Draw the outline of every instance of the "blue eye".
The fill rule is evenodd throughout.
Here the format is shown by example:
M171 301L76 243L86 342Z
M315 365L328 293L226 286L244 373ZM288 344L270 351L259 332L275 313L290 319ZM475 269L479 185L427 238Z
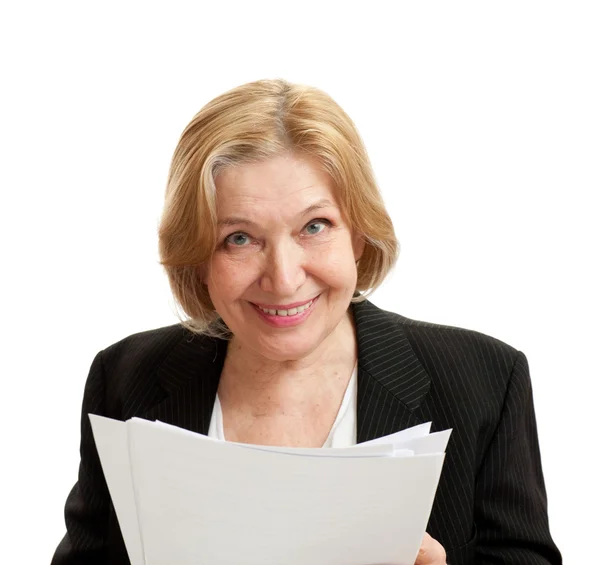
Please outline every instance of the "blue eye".
M244 240L248 240L248 236L243 233L239 232L229 235L225 240L225 244L230 244L234 246L240 247L244 246Z
M319 224L323 225L327 225L331 226L331 222L329 220L323 219L317 219L319 220L314 220L309 223L306 227L307 229L311 227L312 226L318 226ZM317 235L323 231L323 229L319 229L321 230L313 231L309 231L310 235Z

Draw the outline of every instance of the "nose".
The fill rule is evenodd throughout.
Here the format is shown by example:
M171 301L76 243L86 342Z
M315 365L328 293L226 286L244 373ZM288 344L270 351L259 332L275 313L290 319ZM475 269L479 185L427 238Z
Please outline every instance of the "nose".
M261 278L261 288L265 293L282 298L284 297L292 299L297 298L297 291L302 285L306 278L305 267L304 263L305 259L305 254L303 248L293 241L289 240L284 240L272 245L265 257L265 264Z

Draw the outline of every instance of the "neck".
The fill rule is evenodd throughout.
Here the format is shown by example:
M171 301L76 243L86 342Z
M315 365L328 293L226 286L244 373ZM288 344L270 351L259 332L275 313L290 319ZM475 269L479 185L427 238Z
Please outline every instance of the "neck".
M333 332L313 351L304 358L282 361L277 361L263 357L256 351L247 349L233 337L229 344L219 386L219 396L222 403L239 407L245 406L262 413L282 410L286 412L309 409L319 403L322 399L345 389L357 358L357 347L353 320L349 310Z

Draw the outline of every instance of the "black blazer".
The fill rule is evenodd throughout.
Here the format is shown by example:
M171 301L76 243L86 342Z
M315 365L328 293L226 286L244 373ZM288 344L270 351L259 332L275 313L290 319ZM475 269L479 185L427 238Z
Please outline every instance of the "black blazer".
M358 341L358 386L357 431L359 443L431 420L433 431L453 428L427 531L446 548L448 564L561 564L561 557L549 533L546 501L527 360L522 353L495 339L469 330L414 321L379 308L368 301L352 306ZM193 335L179 324L130 336L98 353L91 366L84 393L81 426L81 458L79 478L68 497L65 509L67 531L53 558L52 565L129 564L127 555L96 451L88 417L92 413L125 420L135 416L169 423L200 433L207 433L228 342Z

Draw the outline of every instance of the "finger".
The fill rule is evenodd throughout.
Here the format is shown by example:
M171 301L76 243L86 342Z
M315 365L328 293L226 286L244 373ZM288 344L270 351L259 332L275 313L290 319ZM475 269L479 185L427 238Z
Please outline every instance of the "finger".
M446 553L442 545L433 538L427 533L425 533L424 537L415 562L415 565L446 565Z

